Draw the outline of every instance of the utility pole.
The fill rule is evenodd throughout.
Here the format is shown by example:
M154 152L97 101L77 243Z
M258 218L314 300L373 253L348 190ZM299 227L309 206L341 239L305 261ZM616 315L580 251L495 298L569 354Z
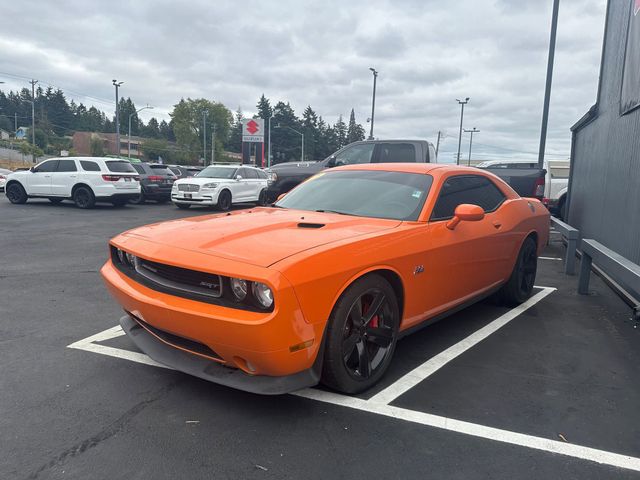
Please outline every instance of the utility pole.
M267 167L270 168L271 164L271 122L272 116L270 116L268 120L268 142Z
M459 139L458 148L456 160L456 164L459 165L460 163L461 140L462 139L463 127L464 106L469 102L470 98L466 97L467 98L463 101L456 99L456 100L461 106L461 115L460 122Z
M438 155L439 149L440 142L442 137L443 139L442 132L440 131L438 131L437 141L436 148L436 160Z
M14 137L17 130L17 112L14 112Z
M471 156L472 147L473 135L475 133L479 133L480 131L475 127L471 130L469 130L465 129L464 132L466 133L470 133L470 140L469 149L468 166L470 166Z
M373 90L372 105L371 124L370 131L369 140L373 140L374 138L373 134L374 124L375 105L376 91L376 84L378 73L374 68L370 67L369 69L373 74Z
M211 164L215 164L215 141L216 129L216 125L214 122L213 126L212 131L211 160Z
M115 78L111 81L115 88L116 107L115 111L116 115L116 143L117 155L120 156L120 134L119 111L119 87L125 82L118 82Z
M203 117L203 166L206 166L206 159L207 155L206 154L206 119L208 115L208 111L206 110L205 109L202 113Z
M538 162L538 167L543 169L545 152L548 120L553 71L555 51L557 27L559 7L559 0L554 0L550 38L547 71L545 93L543 111L540 142Z
M35 148L35 86L38 82L38 80L32 79L29 83L31 84L32 90L32 133L32 143Z

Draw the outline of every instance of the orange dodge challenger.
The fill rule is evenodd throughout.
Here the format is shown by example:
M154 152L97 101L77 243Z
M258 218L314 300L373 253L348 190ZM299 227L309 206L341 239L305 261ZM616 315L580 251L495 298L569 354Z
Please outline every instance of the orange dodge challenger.
M519 197L508 185L494 175L474 168L429 164L396 164L357 164L318 173L269 207L169 221L136 228L114 238L110 243L111 256L101 271L108 288L127 313L120 321L124 331L139 348L160 363L213 382L256 393L279 394L322 383L340 392L355 393L371 387L385 374L400 336L496 292L506 304L520 304L530 296L536 275L538 253L548 240L549 213L537 199Z

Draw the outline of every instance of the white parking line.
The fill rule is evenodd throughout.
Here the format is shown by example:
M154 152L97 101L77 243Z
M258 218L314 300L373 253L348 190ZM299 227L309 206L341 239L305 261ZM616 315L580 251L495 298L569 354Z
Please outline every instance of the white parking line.
M459 342L433 357L369 399L370 402L388 404L440 369L454 359L492 334L557 289L550 287L544 287L543 289L524 303L514 308Z
M431 427L503 443L529 448L629 470L640 471L640 458L615 453L491 427L389 405L393 401L454 359L492 334L557 289L550 287L536 287L543 289L521 305L511 310L456 344L427 361L392 384L368 400L338 394L317 389L305 389L291 394L295 396L344 407ZM119 325L68 345L68 348L83 350L147 365L169 369L171 368L154 361L145 354L94 343L104 341L124 335Z

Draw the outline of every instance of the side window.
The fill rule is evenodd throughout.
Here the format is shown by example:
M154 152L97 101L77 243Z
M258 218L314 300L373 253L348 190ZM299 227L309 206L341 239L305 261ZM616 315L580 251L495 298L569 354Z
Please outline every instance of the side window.
M58 162L58 160L49 160L51 161L46 161L37 166L34 170L35 172L39 173L54 172L56 169Z
M371 163L373 152L376 144L371 143L365 143L363 144L358 144L347 148L338 154L336 155L335 166L355 164Z
M66 160L60 160L58 161L57 172L73 172L77 171L77 167L75 161L73 160L68 159Z
M132 164L133 168L140 174L145 174L144 166L136 164Z
M456 207L461 204L473 204L478 205L484 209L485 213L491 212L497 209L503 202L506 198L502 192L488 179L484 177L475 175L454 176L446 180L442 187L437 201L431 216L431 221L445 220L452 218Z
M259 177L258 176L255 169L250 168L245 168L243 169L246 175L246 178L243 174L243 178L252 179L256 179Z
M433 163L437 163L436 149L432 146L434 145L429 144L428 149L429 153L429 157L428 162Z
M416 154L414 145L407 143L383 143L378 145L378 163L416 163Z
M83 170L88 171L101 171L100 166L95 162L91 161L81 160L80 163Z
M256 172L258 176L259 179L268 179L268 175L264 171L260 170L256 170Z

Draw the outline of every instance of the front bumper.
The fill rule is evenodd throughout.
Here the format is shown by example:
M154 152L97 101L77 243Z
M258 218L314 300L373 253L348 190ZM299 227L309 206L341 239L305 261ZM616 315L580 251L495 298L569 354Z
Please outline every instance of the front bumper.
M130 316L126 315L119 320L124 332L136 345L152 359L174 369L212 382L252 393L271 395L284 394L304 388L315 385L319 382L321 368L319 357L311 368L294 374L276 377L261 375L250 375L238 369L230 368L201 356L195 355L169 345L151 332Z
M197 192L193 192L171 191L171 199L174 203L178 203L196 205L205 205L212 206L217 205L219 193L217 190L207 191L201 191Z

